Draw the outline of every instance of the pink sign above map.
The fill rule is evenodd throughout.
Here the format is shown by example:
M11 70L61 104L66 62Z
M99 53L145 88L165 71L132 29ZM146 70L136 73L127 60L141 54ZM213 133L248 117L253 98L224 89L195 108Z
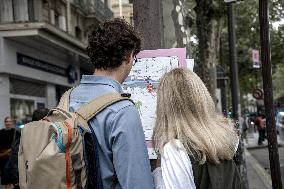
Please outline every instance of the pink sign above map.
M144 50L139 53L136 57L139 58L148 58L165 57L169 57L174 56L178 57L179 65L180 67L184 67L185 68L187 64L186 61L186 48L172 48L170 49L166 49L148 50Z

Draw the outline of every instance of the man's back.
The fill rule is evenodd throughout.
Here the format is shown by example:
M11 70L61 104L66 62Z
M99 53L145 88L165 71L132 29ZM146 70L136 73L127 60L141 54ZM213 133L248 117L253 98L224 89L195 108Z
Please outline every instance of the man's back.
M89 124L94 131L98 141L99 147L99 156L100 168L103 186L104 189L110 188L114 181L118 181L116 188L133 189L149 189L154 188L150 168L143 131L139 114L132 102L126 100L114 104L108 107L91 120ZM70 99L70 111L75 111L82 105L102 95L113 92L123 92L119 83L110 78L91 75L84 75L80 85L73 90Z

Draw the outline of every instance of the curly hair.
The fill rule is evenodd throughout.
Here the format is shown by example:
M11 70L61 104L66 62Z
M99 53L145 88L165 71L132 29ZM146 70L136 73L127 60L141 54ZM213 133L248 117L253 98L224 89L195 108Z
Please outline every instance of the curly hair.
M140 36L137 31L135 31L133 27L124 20L119 18L115 18L107 21L103 23L97 28L88 36L88 40L89 44L87 48L87 52L90 59L90 61L93 65L95 69L102 69L107 70L114 69L118 67L131 55L132 51L134 55L138 54L141 49L141 40Z

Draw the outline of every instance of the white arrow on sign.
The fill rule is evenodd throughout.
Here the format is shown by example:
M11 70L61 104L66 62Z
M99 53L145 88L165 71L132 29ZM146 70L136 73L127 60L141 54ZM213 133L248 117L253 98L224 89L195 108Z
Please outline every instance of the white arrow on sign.
M225 3L236 2L236 0L224 0Z

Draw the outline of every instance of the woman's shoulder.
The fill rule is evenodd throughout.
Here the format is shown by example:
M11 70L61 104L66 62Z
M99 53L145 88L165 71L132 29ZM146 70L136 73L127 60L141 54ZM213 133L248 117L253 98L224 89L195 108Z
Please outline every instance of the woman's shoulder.
M184 149L183 145L180 140L176 139L170 141L164 145L164 149Z
M188 156L187 152L180 140L175 139L165 144L163 148L163 154L164 158L169 159L177 159L175 158L184 159L189 159Z

